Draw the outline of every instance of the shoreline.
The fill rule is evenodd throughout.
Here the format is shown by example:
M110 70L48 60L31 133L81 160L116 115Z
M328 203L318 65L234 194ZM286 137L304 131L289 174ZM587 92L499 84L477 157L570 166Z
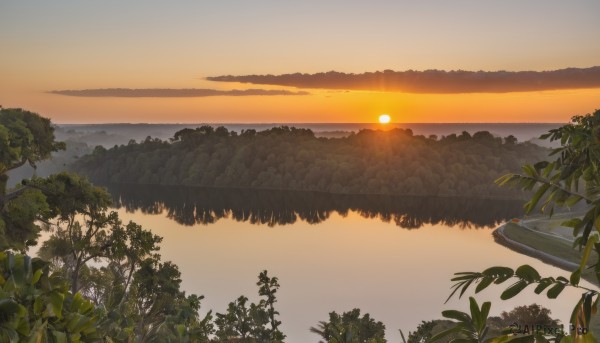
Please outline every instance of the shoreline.
M531 247L527 245L507 237L504 231L507 222L495 229L492 234L497 243L517 252L537 259L543 262L554 266L569 272L572 272L580 266L578 264L568 261L545 252Z

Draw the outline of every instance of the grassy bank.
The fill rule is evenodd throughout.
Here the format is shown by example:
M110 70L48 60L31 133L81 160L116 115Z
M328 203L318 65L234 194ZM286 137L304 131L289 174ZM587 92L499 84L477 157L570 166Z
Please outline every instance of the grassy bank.
M557 223L565 220L557 219L541 219L522 224L508 223L505 225L504 234L508 239L518 242L538 251L551 255L555 257L575 264L579 264L583 253L577 248L573 248L573 240L566 237L566 230ZM581 276L586 280L598 286L598 281L593 271L587 268ZM593 251L587 265L591 265L597 261L597 254ZM569 272L573 271L563 267Z
M505 237L528 246L536 250L550 254L556 257L573 263L578 264L581 258L581 253L576 249L572 249L572 243L563 238L543 233L533 229L529 229L520 225L513 223L507 223L504 230Z

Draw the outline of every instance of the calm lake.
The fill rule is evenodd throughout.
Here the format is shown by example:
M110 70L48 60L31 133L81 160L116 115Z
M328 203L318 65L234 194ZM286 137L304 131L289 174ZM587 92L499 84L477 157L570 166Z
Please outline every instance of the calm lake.
M568 276L568 273L507 249L493 241L492 230L502 221L522 215L522 202L502 200L472 200L457 198L402 198L386 196L352 196L299 192L228 190L194 188L120 185L108 187L117 200L119 214L124 221L134 221L164 238L161 251L163 260L171 260L180 267L184 291L205 296L202 309L224 312L228 303L242 294L257 302L256 282L259 272L267 268L270 275L278 277L281 285L277 303L283 330L289 342L317 342L320 337L309 332L310 327L327 318L330 311L344 312L358 307L386 325L388 342L401 342L398 329L405 331L414 330L421 321L440 318L443 309L468 310L468 296L444 303L449 294L453 272L480 271L498 264L515 268L522 264L530 264L544 276ZM491 287L476 296L479 302L492 299L491 315L535 302L551 309L554 316L566 323L579 294L575 291L565 291L556 301L535 295L532 287L510 301L500 301L499 295L504 288Z

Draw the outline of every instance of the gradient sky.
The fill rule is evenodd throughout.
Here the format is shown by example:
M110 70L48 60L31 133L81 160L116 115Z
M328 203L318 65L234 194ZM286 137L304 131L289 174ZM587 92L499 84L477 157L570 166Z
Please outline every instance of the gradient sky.
M442 0L420 1L241 1L102 1L0 2L0 103L5 107L20 107L40 113L59 123L76 122L371 122L381 113L389 113L395 122L563 122L575 114L589 113L600 106L600 89L569 90L496 94L470 94L450 95L310 90L311 95L295 95L183 98L86 98L44 93L51 90L109 88L204 88L224 90L253 88L298 90L294 88L257 86L205 81L204 77L222 75L312 73L332 70L356 73L388 69L399 70L453 69L474 70L546 70L600 65L600 1L521 1Z

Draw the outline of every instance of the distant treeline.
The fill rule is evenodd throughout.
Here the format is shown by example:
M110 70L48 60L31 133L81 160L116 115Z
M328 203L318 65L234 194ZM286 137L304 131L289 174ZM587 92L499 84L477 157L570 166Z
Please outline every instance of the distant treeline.
M388 131L364 130L343 138L317 138L311 130L284 126L261 131L245 130L239 134L222 127L201 126L195 129L180 129L169 142L149 137L140 142L131 141L127 144L107 149L97 146L94 152L79 159L72 168L99 183L174 185L315 191L348 194L371 194L514 197L520 194L497 186L492 182L505 173L518 171L527 161L538 160L546 156L548 150L530 143L519 143L512 135L505 138L495 137L487 131L477 132L472 135L466 132L440 137L414 136L411 130L393 129Z

